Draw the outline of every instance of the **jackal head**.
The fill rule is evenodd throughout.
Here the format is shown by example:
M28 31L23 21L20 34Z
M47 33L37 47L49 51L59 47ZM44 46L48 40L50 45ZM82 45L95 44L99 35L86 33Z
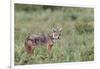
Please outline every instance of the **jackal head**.
M54 40L59 39L61 35L62 28L58 28L60 29L53 29L53 31L52 36Z

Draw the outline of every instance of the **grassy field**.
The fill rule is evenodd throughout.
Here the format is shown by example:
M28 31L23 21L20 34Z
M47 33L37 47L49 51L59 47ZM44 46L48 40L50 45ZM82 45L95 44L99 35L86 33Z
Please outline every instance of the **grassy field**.
M74 8L68 7L58 8L54 7L53 10L52 10L50 6L45 9L42 8L40 9L31 10L31 11L26 8L27 9L21 10L19 10L19 9L15 4L15 30L14 35L15 33L14 40L15 38L14 53L14 59L15 65L37 64L52 63L72 62L89 61L93 61L94 59L94 12L93 8ZM28 33L35 34L37 34L43 32L47 33L53 30L51 29L56 27L61 27L63 28L62 33L61 39L56 41L51 51L51 53L52 54L48 55L47 50L45 46L40 46L35 49L35 53L30 58L27 54L24 46L25 38L27 37ZM22 9L23 9L24 6L22 4ZM31 4L31 7L35 7L34 5L32 6Z

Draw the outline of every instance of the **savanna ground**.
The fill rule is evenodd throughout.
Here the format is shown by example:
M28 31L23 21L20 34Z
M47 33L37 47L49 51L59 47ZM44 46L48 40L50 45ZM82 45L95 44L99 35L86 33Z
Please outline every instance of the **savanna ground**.
M19 65L34 64L54 63L71 62L89 61L93 61L94 59L94 9L92 8L84 8L62 7L46 6L42 6L19 4L15 4L15 16L14 14L15 20L15 26L14 31L15 29L14 35L15 33L14 38L15 42L14 49L14 59L15 65ZM40 46L35 49L35 53L30 58L27 54L24 46L25 38L27 37L28 33L35 34L37 34L43 32L47 33L53 30L51 29L57 27L61 27L63 28L62 33L61 39L55 42L50 55L48 55L47 50L45 46Z

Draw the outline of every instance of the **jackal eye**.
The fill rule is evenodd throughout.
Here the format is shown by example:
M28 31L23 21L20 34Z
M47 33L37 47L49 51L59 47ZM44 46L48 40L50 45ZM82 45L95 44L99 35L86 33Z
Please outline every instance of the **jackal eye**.
M61 36L61 33L58 35Z
M54 34L54 36L58 36L58 34Z

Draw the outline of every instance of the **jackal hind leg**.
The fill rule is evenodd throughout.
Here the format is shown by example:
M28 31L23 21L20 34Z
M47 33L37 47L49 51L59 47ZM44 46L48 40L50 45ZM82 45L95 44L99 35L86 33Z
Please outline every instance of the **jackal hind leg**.
M35 46L26 46L26 50L28 55L31 56L33 52L34 55L34 52Z

